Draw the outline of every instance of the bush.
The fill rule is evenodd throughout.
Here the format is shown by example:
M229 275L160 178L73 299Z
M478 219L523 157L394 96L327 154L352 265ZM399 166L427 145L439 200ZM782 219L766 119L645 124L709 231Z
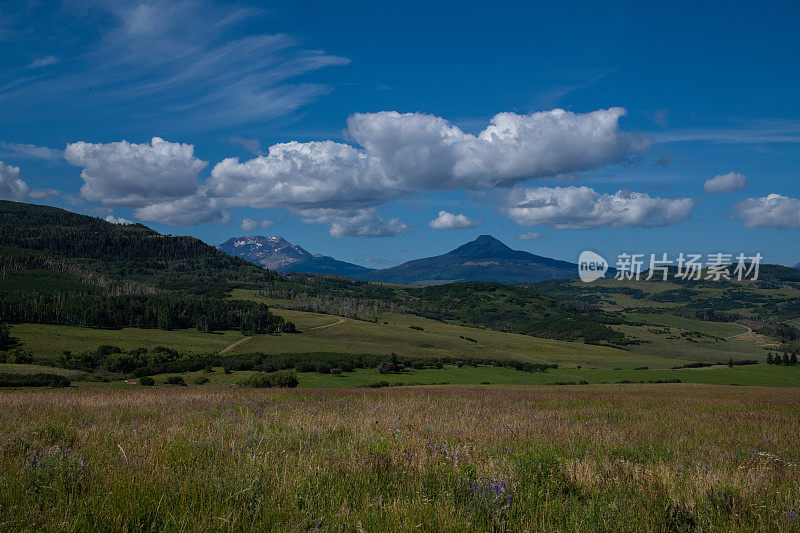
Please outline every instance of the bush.
M205 376L199 376L192 381L196 385L203 385L209 383L209 378Z
M185 379L181 376L170 376L165 380L165 384L169 385L186 386Z
M138 381L140 385L145 386L155 386L155 382L153 378L149 376L144 376L138 379Z
M295 370L298 372L315 372L315 366L310 362L306 361L302 361L295 364Z
M332 368L330 371L330 373L334 375L338 375L342 374L342 369L340 368Z
M23 350L19 348L16 348L9 351L0 353L0 363L21 364L29 364L33 362L33 357L31 352Z
M69 379L61 375L40 373L34 374L22 374L0 373L0 387L42 387L46 386L56 388L69 387L71 383Z
M239 383L242 386L257 388L271 388L275 387L284 388L293 388L298 386L299 381L295 370L281 370L274 372L255 372L247 378Z
M378 388L389 387L390 383L387 381L381 381L366 385L362 387L369 388Z

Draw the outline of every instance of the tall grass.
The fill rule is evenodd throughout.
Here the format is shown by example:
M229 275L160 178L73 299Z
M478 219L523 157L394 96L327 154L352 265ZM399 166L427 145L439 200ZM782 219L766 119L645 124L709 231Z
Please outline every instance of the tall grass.
M674 385L629 385L568 387L438 387L367 390L249 390L233 388L25 391L0 393L0 530L38 529L52 531L136 530L197 531L329 530L362 531L413 530L587 531L798 530L800 499L800 394L798 390Z

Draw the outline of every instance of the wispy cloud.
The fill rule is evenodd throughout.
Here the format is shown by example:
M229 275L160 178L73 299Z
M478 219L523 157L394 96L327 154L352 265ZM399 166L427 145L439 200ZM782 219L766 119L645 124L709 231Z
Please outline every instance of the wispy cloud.
M152 1L98 3L111 20L101 32L101 36L86 53L70 58L76 69L69 74L51 73L8 83L0 101L47 100L56 96L80 107L90 100L93 107L104 106L114 110L135 108L148 110L142 118L161 117L190 123L196 127L214 128L274 118L289 113L328 92L330 88L323 84L296 81L304 74L324 67L347 64L350 60L318 50L305 50L295 39L285 34L249 33L243 29L243 23L258 20L263 14L251 8L231 8L200 0ZM30 65L43 66L56 60L55 56L47 56ZM145 99L148 106L139 106Z
M40 57L33 60L26 68L32 69L37 68L41 68L57 64L59 62L59 58L55 56L51 55Z
M653 134L652 137L655 142L665 143L678 142L703 142L742 144L791 143L800 143L800 121L790 120L765 120L744 124L740 127L712 129L675 129Z
M0 142L0 155L18 159L32 159L55 160L64 159L64 151L60 150L32 144L26 144L7 142Z

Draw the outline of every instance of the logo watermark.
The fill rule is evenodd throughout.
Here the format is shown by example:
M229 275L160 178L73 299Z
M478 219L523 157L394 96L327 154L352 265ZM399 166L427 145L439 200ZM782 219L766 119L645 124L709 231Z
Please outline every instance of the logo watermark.
M582 251L579 257L578 266L579 264L579 273L580 279L584 282L591 282L604 277L608 269L608 263L602 256L592 251Z
M758 280L759 269L763 256L759 253L749 256L742 253L736 254L719 252L706 255L682 252L675 257L671 257L667 254L620 253L617 257L614 279L623 280L650 280L654 279L666 281L670 278L684 280L711 281L734 280ZM585 251L580 254L578 265L580 279L585 282L590 282L604 277L609 268L608 262L600 255L591 251Z

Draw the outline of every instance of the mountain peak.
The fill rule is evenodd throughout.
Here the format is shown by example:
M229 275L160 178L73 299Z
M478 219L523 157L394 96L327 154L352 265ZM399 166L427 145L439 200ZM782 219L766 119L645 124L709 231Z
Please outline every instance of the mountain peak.
M448 253L447 255L474 256L478 257L490 255L499 255L514 251L499 240L490 235L481 235L473 241L465 244Z
M312 255L302 248L287 241L282 236L273 236L252 235L248 236L235 237L228 240L224 243L215 247L227 253L246 259L270 269L276 270L289 265L310 259Z
M224 243L216 246L219 250L279 272L304 272L351 276L355 276L373 270L362 266L336 260L330 257L319 254L312 254L298 245L293 244L280 236L249 235L231 238Z

